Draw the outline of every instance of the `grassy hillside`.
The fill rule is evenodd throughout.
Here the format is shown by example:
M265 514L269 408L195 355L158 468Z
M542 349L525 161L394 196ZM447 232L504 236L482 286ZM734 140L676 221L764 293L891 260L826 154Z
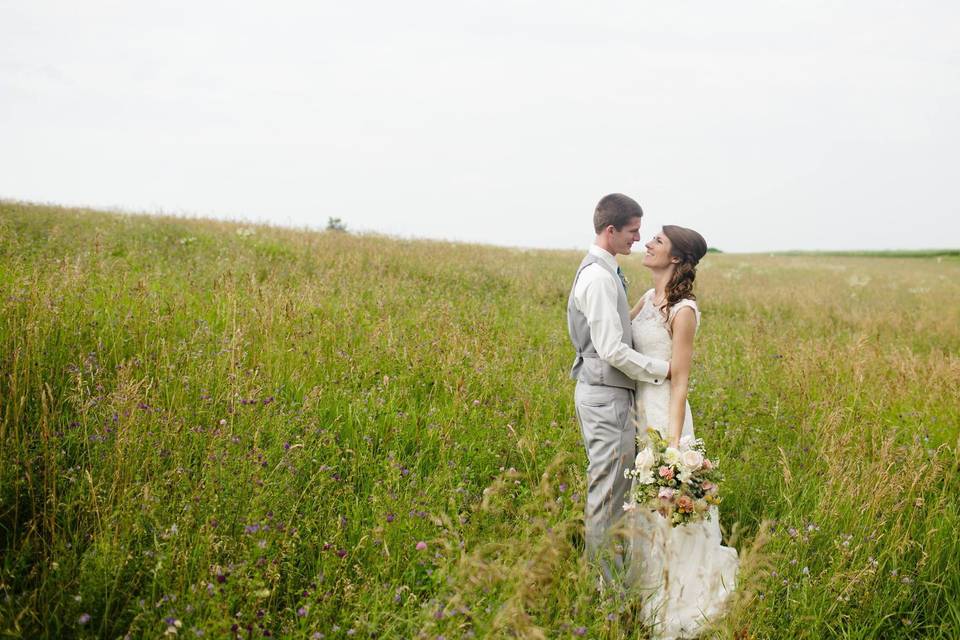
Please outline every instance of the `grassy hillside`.
M218 637L368 638L562 637L643 638L634 603L599 594L580 556L585 457L573 413L564 305L578 253L516 250L61 209L6 202L0 210L0 637ZM958 422L960 415L960 263L952 260L806 256L756 257L710 254L702 264L697 288L705 318L698 337L691 402L698 432L718 454L728 477L721 524L744 558L739 598L717 635L726 638L953 638L960 625ZM635 297L647 287L639 257L623 261Z

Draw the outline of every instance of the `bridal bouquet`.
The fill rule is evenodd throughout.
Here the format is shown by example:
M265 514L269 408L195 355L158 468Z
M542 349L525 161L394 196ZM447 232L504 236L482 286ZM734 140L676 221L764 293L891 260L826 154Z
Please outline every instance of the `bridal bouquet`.
M624 504L624 510L631 511L639 507L644 507L659 512L674 526L710 518L710 506L720 504L719 487L722 480L722 475L715 462L707 459L703 440L689 437L681 438L678 448L669 447L656 429L648 428L648 442L637 444L643 447L637 455L635 468L624 472L625 477L634 479L629 502Z

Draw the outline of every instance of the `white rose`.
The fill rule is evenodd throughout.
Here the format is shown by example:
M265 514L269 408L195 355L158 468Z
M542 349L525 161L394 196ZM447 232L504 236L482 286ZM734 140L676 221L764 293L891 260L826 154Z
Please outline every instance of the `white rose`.
M648 447L646 447L637 454L635 461L635 465L638 470L647 470L654 464L655 458L653 451Z
M668 447L664 452L663 458L665 463L669 465L674 465L681 461L681 455L680 451L676 448L672 447Z
M703 456L699 451L691 449L683 453L682 456L681 461L683 465L692 471L698 470L702 465L704 460Z

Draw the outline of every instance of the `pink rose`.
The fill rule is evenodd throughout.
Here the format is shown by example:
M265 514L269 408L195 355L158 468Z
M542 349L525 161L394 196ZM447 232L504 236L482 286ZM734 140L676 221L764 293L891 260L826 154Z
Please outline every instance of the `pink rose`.
M674 498L675 490L669 487L662 487L658 493L658 497L662 499L671 500Z
M709 492L713 491L716 487L717 486L713 483L708 481L702 484L702 487L705 492Z
M688 450L682 454L681 460L682 464L690 470L695 471L701 468L705 460L704 456L697 450Z
M673 479L674 475L673 470L669 467L665 466L661 466L658 471L660 477L664 478L668 480Z
M683 495L678 498L677 503L678 508L680 512L685 513L692 513L694 506L694 502L691 496Z
M712 469L714 465L713 464L709 459L704 458L702 465L702 469L708 470Z

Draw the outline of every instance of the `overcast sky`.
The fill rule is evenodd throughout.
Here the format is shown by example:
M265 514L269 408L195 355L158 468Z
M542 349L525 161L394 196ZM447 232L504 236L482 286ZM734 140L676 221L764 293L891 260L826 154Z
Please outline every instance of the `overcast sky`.
M960 247L960 161L960 2L919 1L581 2L470 1L286 2L0 0L0 197L323 227L330 216L341 217L352 230L532 247L584 247L592 240L591 215L598 197L616 190L635 197L645 208L644 236L668 222L697 228L712 245L732 252L794 249Z

